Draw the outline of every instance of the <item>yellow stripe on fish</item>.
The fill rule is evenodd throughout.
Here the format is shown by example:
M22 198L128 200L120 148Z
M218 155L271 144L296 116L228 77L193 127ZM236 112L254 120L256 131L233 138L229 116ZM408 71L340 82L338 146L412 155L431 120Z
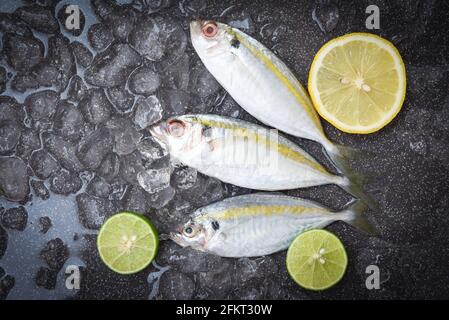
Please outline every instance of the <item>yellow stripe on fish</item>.
M253 206L233 208L228 209L211 213L206 216L200 216L196 219L200 221L209 217L213 217L215 219L223 221L226 220L230 220L244 217L259 216L271 216L283 214L288 214L301 215L313 213L326 214L331 214L327 209L321 208L317 208L296 206L274 205L276 206L256 205L258 206Z
M280 154L287 158L292 160L306 165L320 172L330 175L330 173L322 166L318 163L311 160L307 158L300 153L290 148L286 145L280 144L282 143L277 143L267 138L249 130L244 128L240 128L236 127L232 124L218 121L210 119L199 118L195 117L195 118L191 120L198 122L205 126L210 127L215 127L219 128L233 130L234 135L241 137L253 138L257 142L261 142L263 143L272 150L276 150L277 149Z
M230 33L242 44L257 58L263 62L266 67L276 75L276 76L286 87L294 96L309 115L313 120L317 126L321 128L321 123L313 107L310 102L306 101L297 90L297 89L291 82L279 69L270 59L265 53L258 48L254 46L238 33L231 29L230 28ZM301 87L298 81L298 86Z

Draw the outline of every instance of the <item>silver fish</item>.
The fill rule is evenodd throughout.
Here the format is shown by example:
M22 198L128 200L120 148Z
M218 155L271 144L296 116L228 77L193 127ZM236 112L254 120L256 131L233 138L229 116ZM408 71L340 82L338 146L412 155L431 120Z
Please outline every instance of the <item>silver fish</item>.
M328 184L336 184L356 197L363 198L363 192L346 177L332 174L305 151L287 139L268 130L263 127L238 119L215 115L184 115L171 118L155 125L150 128L150 132L159 142L167 147L173 159L193 168L204 174L238 186L258 190L272 191L293 189Z
M333 212L329 209L308 200L277 194L271 194L255 193L226 199L199 209L192 214L186 224L176 232L170 233L170 238L179 245L225 257L251 257L271 254L286 249L297 235L309 229L322 228L335 221L340 220L347 222L369 233L374 231L373 227L369 224L362 213L365 209L363 202L357 201L347 209L337 212Z
M352 152L349 148L335 145L326 137L320 121L307 92L286 65L272 52L256 40L239 30L222 23L211 21L193 21L190 25L191 40L194 48L202 61L209 71L241 107L263 123L295 136L319 142L325 149L329 157L343 173L350 172L347 162L347 158Z

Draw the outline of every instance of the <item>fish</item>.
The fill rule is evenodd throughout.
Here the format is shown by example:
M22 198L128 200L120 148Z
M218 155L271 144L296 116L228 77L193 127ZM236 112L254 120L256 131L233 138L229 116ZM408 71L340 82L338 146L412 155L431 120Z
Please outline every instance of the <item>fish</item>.
M257 119L267 125L294 136L315 141L321 144L325 150L328 157L341 173L350 174L351 170L348 163L348 158L358 155L362 152L350 148L334 144L325 135L318 115L307 92L289 68L271 51L255 39L237 29L225 24L210 20L197 20L190 23L191 42L199 57L207 69L240 106Z
M310 200L274 193L253 193L229 198L198 209L190 215L188 221L175 232L170 233L169 238L182 247L187 247L221 256L234 258L263 256L287 249L296 236L303 232L311 229L322 228L338 220L344 221L369 234L376 234L376 230L368 221L363 213L367 207L363 202L356 200L352 202L343 210L335 212Z
M179 163L194 168L204 174L234 185L255 190L272 191L287 190L329 184L336 184L357 198L362 199L367 198L359 186L344 176L331 173L307 152L280 134L274 129L270 130L259 125L235 118L210 114L186 114L188 115L175 116L151 126L149 130L153 137L168 150L175 163Z

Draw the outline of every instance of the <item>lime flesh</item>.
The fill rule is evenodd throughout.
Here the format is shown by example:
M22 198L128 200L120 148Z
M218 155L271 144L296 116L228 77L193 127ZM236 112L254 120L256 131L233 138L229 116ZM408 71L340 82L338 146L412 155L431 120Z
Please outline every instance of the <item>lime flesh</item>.
M101 258L106 265L112 270L121 274L132 274L140 271L149 265L155 257L158 249L158 235L152 223L146 218L138 214L130 212L122 212L113 216L106 221L101 228L97 238L97 247Z
M286 262L288 271L293 280L301 286L307 289L314 290L323 290L331 287L340 281L344 274L347 266L347 255L343 245L337 237L328 231L315 229L305 232L299 235L292 243L288 250Z

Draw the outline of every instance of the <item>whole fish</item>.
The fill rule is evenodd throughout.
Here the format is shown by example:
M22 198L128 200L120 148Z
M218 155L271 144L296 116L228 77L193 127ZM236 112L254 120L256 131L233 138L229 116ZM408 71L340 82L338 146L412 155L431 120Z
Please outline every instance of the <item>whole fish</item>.
M209 71L241 107L263 123L295 136L312 140L321 143L333 163L344 173L350 171L347 165L346 157L351 153L350 148L334 145L325 135L320 120L306 91L286 65L272 52L256 40L239 30L222 23L211 21L193 21L190 25L191 40L194 48L202 61Z
M151 127L150 132L159 142L167 147L171 157L185 165L192 167L204 174L238 186L252 189L269 191L294 189L327 184L336 184L356 197L364 198L363 192L346 177L332 174L304 150L287 139L277 134L277 130L270 130L258 125L234 118L215 115L181 115L161 122Z
M186 224L176 232L170 233L170 238L178 244L184 247L190 246L194 249L211 253L225 257L250 257L266 255L286 249L297 235L307 230L315 228L322 228L335 221L340 220L347 222L369 233L375 231L365 218L362 213L365 208L363 202L357 201L347 209L339 212L333 212L327 208L308 200L277 194L271 194L255 193L226 199L199 209L194 212Z

